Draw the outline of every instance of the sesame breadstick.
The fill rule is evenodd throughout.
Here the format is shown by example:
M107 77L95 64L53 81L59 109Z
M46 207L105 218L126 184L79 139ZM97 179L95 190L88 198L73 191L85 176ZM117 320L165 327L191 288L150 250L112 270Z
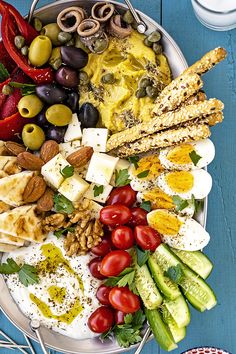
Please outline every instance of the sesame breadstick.
M169 112L155 118L148 122L142 123L118 133L112 135L107 143L107 151L109 151L123 145L123 144L132 142L143 137L154 133L177 125L194 119L199 117L203 117L208 115L212 113L218 112L222 110L224 106L222 102L216 99L210 99L195 104L182 107L178 110L173 112Z
M194 95L189 97L183 104L183 105L187 106L185 105L196 104L194 103L205 101L207 98L205 92L201 91L200 91L198 93Z
M224 118L223 114L222 112L219 112L212 114L207 117L206 117L207 119L207 123L210 125L208 126L213 126L217 124L222 122Z

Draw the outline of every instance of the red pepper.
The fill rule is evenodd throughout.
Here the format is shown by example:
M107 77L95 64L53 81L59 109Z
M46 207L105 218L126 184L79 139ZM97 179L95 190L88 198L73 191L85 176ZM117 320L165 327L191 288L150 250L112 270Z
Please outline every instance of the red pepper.
M10 140L18 140L18 134L20 134L24 125L28 123L29 121L28 119L22 118L18 111L16 113L11 116L8 117L3 120L0 120L0 139L5 141Z
M1 40L0 43L0 63L2 63L11 75L11 72L16 68L16 64L15 63L9 55L7 51L4 46L3 42Z

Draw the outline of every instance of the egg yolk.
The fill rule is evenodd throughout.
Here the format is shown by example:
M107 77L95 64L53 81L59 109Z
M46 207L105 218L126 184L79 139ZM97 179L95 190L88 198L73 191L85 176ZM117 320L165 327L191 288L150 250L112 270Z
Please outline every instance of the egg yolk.
M189 154L194 150L193 146L189 144L183 144L172 149L167 155L167 159L171 162L175 164L180 164L180 165L192 163L192 161Z
M160 175L160 173L164 170L160 163L159 157L156 155L151 155L141 158L138 162L138 166L134 171L133 173L137 176L141 173L145 171L148 171L148 175L147 175L146 179L151 179Z
M182 223L178 218L177 216L165 210L158 210L151 214L148 219L149 225L159 232L160 234L173 236L177 235L179 231L182 224Z
M144 192L143 195L144 199L150 201L152 206L152 209L171 209L175 207L175 206L171 197L165 193L159 188L154 188L154 189Z
M176 172L171 172L165 175L166 182L170 188L174 191L178 193L184 193L189 191L193 188L194 184L194 178L191 172L185 171L174 171Z

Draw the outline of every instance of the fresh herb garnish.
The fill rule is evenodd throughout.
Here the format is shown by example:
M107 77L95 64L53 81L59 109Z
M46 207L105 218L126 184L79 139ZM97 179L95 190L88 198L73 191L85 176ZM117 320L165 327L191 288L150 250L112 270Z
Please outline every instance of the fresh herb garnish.
M163 274L165 275L171 279L174 283L178 284L180 280L181 280L183 276L183 272L180 264L175 265L177 266L172 266L168 268L168 270Z
M141 267L147 262L147 261L150 255L150 251L148 250L144 250L146 251L141 250L138 246L135 246L137 258L137 262L140 268Z
M115 173L115 183L117 187L122 186L128 185L129 184L131 180L130 181L129 176L128 169L123 169L119 171L116 170Z
M94 193L94 197L96 197L103 193L104 189L104 186L102 185L99 186L95 185L93 189Z
M191 196L191 201L194 207L194 211L196 214L201 210L203 209L204 203L204 199L198 200L195 199L194 195Z
M36 268L28 264L24 264L20 266L11 258L9 258L5 261L8 263L4 263L0 265L0 273L3 274L11 274L18 273L20 282L25 286L28 287L28 285L39 283L39 279Z
M60 194L55 194L54 197L54 207L56 212L60 212L68 214L70 214L74 211L74 207L71 201L67 199L67 198Z
M136 176L139 178L143 178L147 177L150 171L148 170L144 170L146 171L143 171Z
M173 202L176 206L176 211L181 211L187 207L189 206L189 204L188 200L185 200L180 197L181 196L176 195L172 197Z
M189 155L194 165L197 166L198 161L203 157L199 155L198 155L194 150L190 152Z
M34 94L36 91L36 85L34 84L28 84L16 82L11 82L8 84L12 87L18 88L21 89L21 92L23 96L30 95L30 94Z
M123 287L128 286L130 290L136 294L138 294L134 281L135 273L136 273L134 268L130 267L128 267L117 276L115 277L110 277L105 281L105 285L115 287L113 286Z
M5 66L1 63L0 64L0 80L1 84L3 82L10 77L10 75L8 71Z
M134 165L135 169L136 169L140 166L138 165L139 157L137 156L130 156L132 157L128 157L128 161Z
M148 212L152 211L151 210L151 202L149 201L144 201L140 204L140 208L141 208L147 211Z
M54 234L58 239L62 236L68 232L73 232L75 231L75 227L67 227L69 228L61 229L60 229L54 232Z
M74 172L74 167L72 166L67 165L67 167L66 165L63 169L62 168L60 172L61 174L64 178L68 178L72 176L73 176Z

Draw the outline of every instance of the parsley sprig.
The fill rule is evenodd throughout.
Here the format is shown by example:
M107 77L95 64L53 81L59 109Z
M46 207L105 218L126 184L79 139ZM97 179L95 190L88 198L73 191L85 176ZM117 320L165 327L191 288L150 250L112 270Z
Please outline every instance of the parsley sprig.
M10 75L8 71L5 66L1 63L0 64L0 80L1 84L3 82L10 77Z
M95 185L93 188L94 193L94 197L96 197L103 193L104 189L104 186L102 185L97 186L99 185Z
M140 204L140 208L144 209L145 211L150 212L151 210L151 202L149 201L144 201Z
M150 251L149 250L145 250L145 251L141 249L137 246L135 246L136 254L137 258L137 262L140 268L141 267L147 262L147 261L150 255Z
M131 291L136 294L138 294L136 287L134 283L135 274L136 272L134 268L130 267L128 267L117 276L115 277L110 277L105 281L105 285L113 287L115 286L122 287L128 286Z
M115 183L117 187L122 186L128 185L129 184L131 180L130 181L129 176L128 169L123 169L119 171L116 170L115 173Z
M196 214L201 210L202 210L204 203L204 199L200 200L196 200L193 194L191 197L191 199L186 200L181 198L180 196L176 195L172 197L173 202L176 206L176 212L184 210L185 208L192 205L194 208L194 213L196 213Z
M34 84L30 84L15 82L14 83L13 81L9 83L10 86L15 88L19 88L21 90L22 96L31 95L29 94L34 94L36 91L36 85Z
M10 274L18 273L19 279L22 284L27 287L30 285L34 284L39 283L39 279L36 268L28 264L24 264L20 267L12 258L8 258L5 263L0 264L0 273L5 275Z
M70 177L73 176L74 172L74 167L69 165L65 166L63 169L62 168L60 172L61 174L65 179Z
M54 232L54 234L58 239L62 236L68 233L69 232L73 232L75 231L75 227L68 227L64 229L60 229Z
M143 178L147 177L150 171L151 170L146 170L141 172L136 176L139 178Z
M177 266L172 266L167 269L168 270L164 272L164 275L168 277L170 279L175 283L178 284L182 278L183 276L183 272L182 268L180 264L175 265Z
M136 169L140 166L138 165L139 157L137 156L130 156L132 157L128 157L128 161L134 165L135 169Z

